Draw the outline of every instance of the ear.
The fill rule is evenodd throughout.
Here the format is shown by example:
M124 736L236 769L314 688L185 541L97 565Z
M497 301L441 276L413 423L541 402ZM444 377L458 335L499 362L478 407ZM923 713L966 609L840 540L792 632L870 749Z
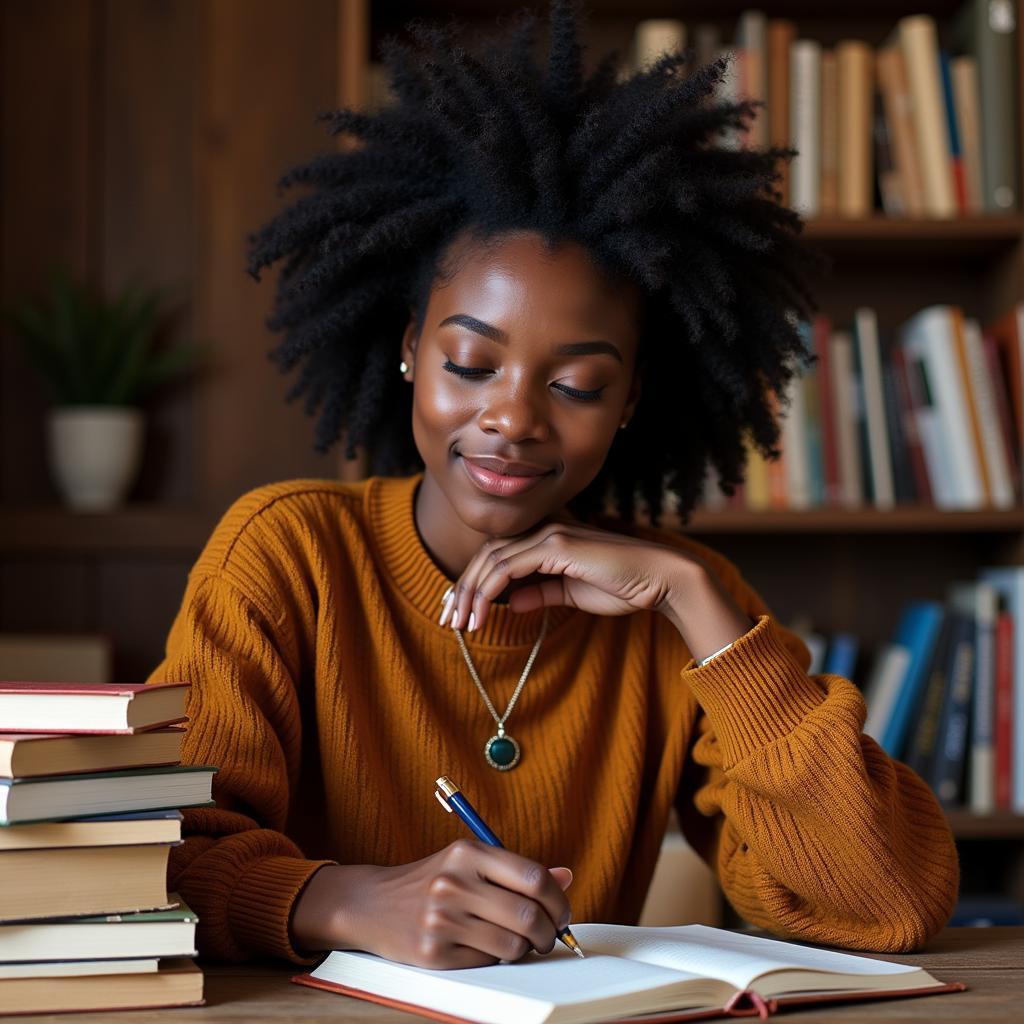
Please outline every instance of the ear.
M401 345L401 359L409 366L402 378L410 383L413 379L413 373L418 339L415 319L411 316L403 334Z

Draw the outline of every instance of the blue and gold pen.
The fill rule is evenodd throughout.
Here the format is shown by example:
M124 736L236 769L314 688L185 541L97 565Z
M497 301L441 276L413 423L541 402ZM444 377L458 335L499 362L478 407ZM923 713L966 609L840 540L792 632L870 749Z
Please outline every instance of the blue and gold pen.
M462 820L481 841L495 847L504 848L502 843L482 819L471 804L452 781L445 775L436 780L436 788L434 795L449 814L454 810ZM584 958L583 951L567 926L556 934L561 941L580 958Z

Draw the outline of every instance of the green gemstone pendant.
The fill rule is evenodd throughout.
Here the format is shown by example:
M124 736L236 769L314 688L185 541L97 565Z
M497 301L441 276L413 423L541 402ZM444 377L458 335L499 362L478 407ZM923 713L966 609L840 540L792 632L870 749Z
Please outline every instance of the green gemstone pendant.
M484 750L486 760L495 769L505 771L514 768L519 762L521 754L520 748L517 742L503 730L499 730L499 732L487 741Z

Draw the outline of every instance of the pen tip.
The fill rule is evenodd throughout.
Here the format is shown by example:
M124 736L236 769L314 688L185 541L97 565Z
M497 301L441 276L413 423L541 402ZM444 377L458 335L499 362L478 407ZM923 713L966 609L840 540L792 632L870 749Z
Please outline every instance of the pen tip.
M583 951L577 946L573 950L580 959L585 958Z

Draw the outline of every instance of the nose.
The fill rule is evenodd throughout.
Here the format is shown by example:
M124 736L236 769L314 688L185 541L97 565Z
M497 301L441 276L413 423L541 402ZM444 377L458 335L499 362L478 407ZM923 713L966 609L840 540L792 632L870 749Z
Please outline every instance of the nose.
M478 425L484 433L498 433L509 443L518 443L529 440L544 441L549 438L550 428L542 398L532 395L527 385L503 387L494 381L488 389L485 403L479 414Z

